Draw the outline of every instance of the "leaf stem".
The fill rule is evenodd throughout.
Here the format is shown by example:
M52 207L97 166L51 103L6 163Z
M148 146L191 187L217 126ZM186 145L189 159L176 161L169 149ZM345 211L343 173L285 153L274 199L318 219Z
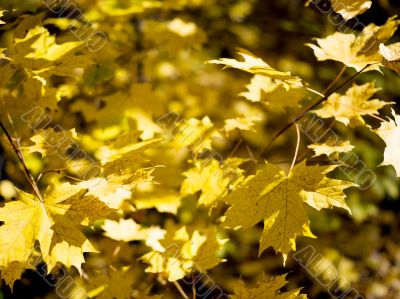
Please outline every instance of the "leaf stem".
M297 136L297 140L295 152L292 163L290 168L289 173L291 173L294 166L296 162L298 153L299 152L300 140L301 138L299 126L297 123L295 124Z
M240 138L236 143L234 147L229 154L228 157L229 158L233 156L239 148L243 141L243 139L241 136Z
M305 87L305 89L319 96L320 97L324 97L324 93L321 93L311 88L307 87Z

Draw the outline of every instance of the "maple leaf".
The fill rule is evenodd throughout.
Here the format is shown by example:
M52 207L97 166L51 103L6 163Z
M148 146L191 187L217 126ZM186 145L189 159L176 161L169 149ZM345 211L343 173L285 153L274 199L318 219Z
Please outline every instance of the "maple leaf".
M60 95L57 88L55 88L48 86L44 89L41 82L37 80L27 79L22 82L24 98L25 105L39 106L46 110L51 109L56 110L58 107L58 103L61 99Z
M209 207L214 205L218 199L226 195L228 190L238 183L242 177L242 170L238 168L238 165L242 164L245 160L237 159L231 159L225 160L221 166L220 162L214 159L210 161L209 160L197 161L195 163L195 167L183 173L186 178L182 184L181 188L181 192L183 195L190 194L194 194L199 191L202 191L198 202L198 206L204 206Z
M185 276L193 271L197 271L204 273L224 260L222 260L216 256L225 240L218 239L217 235L217 231L215 227L209 227L206 229L191 229L184 226L179 227L167 222L166 229L166 235L160 242L162 248L154 247L152 251L144 255L139 259L149 264L145 271L153 273L161 273L165 275L169 281L175 281L181 279Z
M337 142L336 141L332 139L328 139L323 143L317 143L309 145L308 144L308 148L313 149L315 153L314 157L316 156L325 155L329 156L333 154L334 153L343 153L351 151L354 147L355 146L351 145L349 141Z
M275 69L270 66L265 62L251 53L246 50L242 49L238 49L237 54L241 56L245 61L239 61L235 59L223 58L216 60L207 61L209 62L207 63L220 64L224 65L227 69L229 67L238 69L257 75L261 75L276 80L281 83L287 90L293 87L302 87L303 85L302 79L296 76L292 76L290 72L282 72Z
M149 9L161 7L162 2L158 0L144 0L139 2L135 0L120 1L116 0L100 0L97 5L100 10L104 13L111 16L127 16L142 13Z
M42 83L36 79L28 78L22 81L19 88L19 83L9 84L13 81L13 77L22 75L20 70L10 63L7 63L0 66L0 71L2 75L0 81L2 92L1 90L0 102L1 110L0 114L6 114L8 113L13 116L15 124L18 128L20 127L19 122L22 122L22 118L26 121L26 117L29 113L26 112L30 110L25 107L36 107L30 111L34 111L39 106L51 114L50 110L56 110L58 107L58 103L61 99L57 89L49 86L47 88L43 88ZM38 125L37 119L33 119L32 124ZM9 93L15 89L19 91L14 94ZM2 57L0 53L0 59L3 58L9 60L8 57ZM26 126L25 121L22 126ZM22 101L19 99L21 98L25 99ZM36 117L38 117L38 113L36 113Z
M277 252L282 252L285 262L289 251L296 249L295 242L296 237L301 236L314 237L309 228L309 221L304 206L304 202L316 209L339 207L351 212L346 204L343 190L355 185L349 182L328 178L324 176L338 166L306 166L305 162L296 165L289 175L285 174L283 170L271 164L266 164L256 175L250 176L236 189L224 199L231 206L226 213L224 225L230 228L242 227L248 229L264 219L264 230L260 242L259 255L268 247L272 246Z
M393 70L400 74L400 43L396 43L388 46L383 45L385 44L380 44L379 48L380 52L384 59L383 60L383 65L388 68Z
M34 270L35 268L32 263L26 262L14 261L7 265L7 267L0 267L1 273L1 278L4 279L5 283L10 286L11 289L13 289L14 284L16 280L19 280L23 273L28 269Z
M208 116L206 116L201 119L192 118L186 121L183 121L177 125L175 129L171 133L174 135L170 146L180 149L186 147L193 151L194 153L198 154L208 149L209 151L212 148L210 135L212 134L214 125Z
M103 224L101 228L105 231L104 235L114 240L127 242L134 241L145 241L146 245L153 248L157 248L158 250L162 250L162 246L160 245L159 240L163 239L165 235L165 231L159 227L155 226L148 227L143 227L137 223L132 219L120 219L119 222L111 220L106 219Z
M393 120L389 119L390 121L382 122L380 127L374 131L383 139L384 143L385 141L386 147L384 153L384 159L381 164L382 166L387 165L393 165L396 171L398 177L400 177L400 161L399 157L400 139L400 115L397 115L393 109L392 111Z
M260 75L256 75L252 77L250 83L246 86L248 91L239 94L244 97L248 100L254 102L261 102L266 105L266 107L272 111L279 112L283 112L287 108L299 106L299 101L304 98L304 89L300 87L293 86L288 90L285 85L280 82L275 81L269 77L264 76Z
M231 119L226 119L225 121L224 130L228 133L235 130L236 129L243 131L250 131L255 132L254 126L255 126L254 122L257 122L262 120L262 118L260 117L254 116L251 116L247 117L239 117Z
M87 291L87 295L89 298L106 299L112 298L115 299L128 299L132 298L132 285L135 277L135 273L131 267L124 267L118 270L110 271L106 274L102 273L98 273L89 279L86 287Z
M281 292L280 289L288 283L285 278L286 274L273 277L269 277L265 276L252 287L246 287L242 280L238 280L238 285L234 289L234 294L229 297L235 299L294 299L307 299L307 295L303 294L300 294L300 289L298 289L286 292Z
M41 153L42 157L53 155L59 155L64 158L67 154L67 151L71 149L75 144L78 140L78 138L75 129L72 129L68 131L55 131L52 127L47 129L39 130L35 136L29 138L36 144L28 147L29 152L37 152Z
M97 121L101 127L105 127L122 123L121 122L121 117L127 117L138 120L141 117L148 115L148 112L151 111L150 117L157 115L162 115L164 111L160 97L154 92L151 83L135 83L130 86L129 90L125 91L121 91L105 96L101 97L101 105L96 102L78 101L72 105L72 110L83 113L84 116L87 121Z
M361 116L366 115L373 115L378 114L378 110L389 104L393 104L393 102L386 102L375 99L369 100L380 89L375 87L374 83L373 82L360 85L353 84L353 86L347 90L345 96L338 93L332 94L323 104L321 108L312 111L322 118L335 118L335 120L351 126L364 125L365 123Z
M0 10L0 19L2 17L7 10ZM5 24L6 24L4 21L0 20L0 25Z
M336 12L342 15L343 19L348 20L355 17L356 16L363 13L371 7L372 3L372 1L362 0L332 0L332 6L335 12Z
M65 77L71 77L75 76L75 68L84 68L93 63L87 55L77 55L76 53L84 48L84 43L80 41L76 41L66 42L60 45L55 43L55 36L50 35L47 29L39 25L29 30L24 38L19 38L15 39L14 48L10 49L9 57L11 58L13 63L25 70L26 75L30 78L38 80L44 85L46 85L48 78L54 75Z
M26 263L33 250L35 241L39 242L42 255L48 266L49 272L60 262L68 267L75 266L79 272L84 261L83 252L98 252L78 228L82 225L91 225L95 220L105 218L111 211L106 205L92 196L84 197L86 190L68 183L62 185L49 187L45 192L43 202L31 194L18 190L19 200L7 203L0 210L0 221L5 222L0 228L0 268L8 267L12 262Z
M158 189L158 192L152 193L153 194L144 196L139 198L135 198L134 201L135 207L140 210L141 209L150 209L155 208L158 212L163 213L168 213L177 214L178 210L182 203L181 201L182 199L180 195L174 191L166 190L162 190Z
M155 168L149 168L145 170L142 168L143 163L149 160L145 155L145 151L159 144L162 139L152 139L140 142L135 142L137 136L136 132L129 132L118 137L114 142L109 145L103 146L99 148L96 154L97 158L99 159L104 170L104 174L109 182L115 184L127 185L131 184L131 187L134 187L140 179L147 180L151 180L151 173Z
M346 34L346 33L337 32L325 38L317 38L316 40L318 45L308 43L306 45L313 49L315 55L319 61L329 60L333 60L341 62L347 66L355 68L357 71L361 71L367 64L373 64L364 71L379 70L380 65L382 67L382 57L379 52L379 45L393 36L400 22L395 16L388 19L388 20L383 26L378 26L374 24L370 24L363 29L358 35L351 33Z
M77 184L82 187L88 189L87 195L92 195L99 199L110 207L114 209L118 209L124 201L132 197L132 186L120 184L104 178L94 178Z

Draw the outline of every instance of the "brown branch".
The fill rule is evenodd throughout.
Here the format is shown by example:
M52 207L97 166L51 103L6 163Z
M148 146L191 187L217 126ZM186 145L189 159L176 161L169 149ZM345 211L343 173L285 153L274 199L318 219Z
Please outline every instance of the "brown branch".
M178 291L184 299L189 299L189 298L184 291L177 281L173 281L174 286L176 287Z
M33 177L26 164L22 153L19 148L15 145L8 131L0 119L0 126L1 128L4 132L7 138L10 143L12 148L17 156L23 168L25 176L33 189L34 192L40 201L43 202L44 200L34 178Z
M311 104L304 110L289 123L275 134L268 144L261 149L257 155L257 157L258 157L272 145L276 139L280 136L301 119L310 111L326 100L334 93L349 83L355 78L362 72L372 64L367 64L367 65L336 88L330 92L320 99Z

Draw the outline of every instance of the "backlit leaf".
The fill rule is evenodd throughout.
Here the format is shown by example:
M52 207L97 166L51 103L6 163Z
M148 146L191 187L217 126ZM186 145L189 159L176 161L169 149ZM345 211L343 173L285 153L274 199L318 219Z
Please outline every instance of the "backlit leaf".
M272 164L267 164L255 176L250 176L235 190L224 199L231 206L226 213L225 226L232 228L238 227L249 228L264 220L264 230L260 242L259 255L271 245L278 252L282 252L285 262L288 253L296 248L295 241L298 236L314 237L309 228L309 221L303 204L307 204L316 209L339 207L351 212L346 204L343 190L354 185L349 182L327 178L326 174L336 168L336 166L306 166L305 162L296 165L291 173L287 175L283 170Z
M375 99L369 99L380 89L375 87L374 82L361 85L352 84L354 85L347 90L345 95L334 93L323 103L321 108L312 111L322 118L329 118L333 117L336 121L340 121L346 125L354 126L359 125L364 125L365 122L361 116L378 114L378 110L387 105L393 104L393 102L386 102Z
M370 24L367 26L357 35L353 33L345 33L337 32L325 38L316 38L317 45L313 44L306 44L313 49L315 55L319 61L332 60L341 62L347 66L352 67L359 71L368 64L372 65L364 71L379 70L379 67L382 66L382 57L379 52L379 45L392 37L400 23L396 16L395 16L388 19L384 25L378 26L374 24Z
M393 70L400 74L400 43L396 43L388 46L383 45L385 44L380 44L379 48L380 52L384 59L383 60L383 65L388 68Z
M223 58L216 60L212 60L207 63L219 64L224 65L226 69L229 67L239 69L251 73L255 75L259 75L271 78L280 82L288 89L291 87L302 87L303 85L302 79L296 76L292 76L290 72L285 72L279 71L273 68L261 59L255 56L251 53L243 49L239 49L237 54L241 56L245 60L239 61L235 59Z
M337 13L341 14L344 19L347 20L353 18L358 15L363 13L371 7L372 3L372 1L364 0L332 0L332 4L333 8Z
M400 161L399 157L400 139L400 115L397 115L393 109L392 114L393 118L385 122L382 122L379 128L374 131L385 141L386 147L384 153L384 159L381 165L393 165L396 171L398 177L400 177Z
M268 277L264 276L264 278L257 282L254 286L250 287L246 286L242 280L239 280L238 285L234 289L234 294L230 296L233 299L292 299L307 299L307 295L303 294L300 294L300 289L284 292L279 290L288 283L285 278L286 274L278 276L272 277Z

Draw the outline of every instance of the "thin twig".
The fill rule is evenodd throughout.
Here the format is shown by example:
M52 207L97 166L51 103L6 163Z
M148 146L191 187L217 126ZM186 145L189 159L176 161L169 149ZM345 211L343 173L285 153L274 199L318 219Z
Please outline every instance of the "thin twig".
M297 124L295 124L297 136L297 140L295 152L292 163L290 168L289 173L291 173L294 166L296 162L298 153L299 152L300 140L301 137L300 132L299 125Z
M32 186L33 190L38 198L41 202L44 202L43 198L34 178L33 177L26 164L22 153L19 148L15 145L9 133L3 123L0 120L0 126L2 130L3 130L5 134L20 162L23 168L24 172L25 175L30 185Z
M243 141L243 140L242 136L237 142L234 147L231 151L229 155L228 154L228 158L232 157L239 148Z
M185 293L177 281L173 281L173 283L179 292L182 296L183 298L188 299L190 298L185 294Z
M193 298L191 299L196 299L197 295L196 288L195 284L194 273L192 273L192 294Z
M326 100L334 93L346 85L359 75L362 72L372 64L367 64L367 65L355 74L353 75L344 82L341 84L336 88L310 105L306 108L297 116L289 123L275 134L268 144L261 149L257 155L257 157L258 157L271 146L276 139L280 136L288 129L301 119L310 111Z
M344 65L338 74L335 78L325 89L322 93L324 94L328 92L338 81L342 76L347 68L347 67L348 66Z
M255 162L257 161L257 160L254 155L251 149L247 143L246 144L246 149L248 153L251 160Z

